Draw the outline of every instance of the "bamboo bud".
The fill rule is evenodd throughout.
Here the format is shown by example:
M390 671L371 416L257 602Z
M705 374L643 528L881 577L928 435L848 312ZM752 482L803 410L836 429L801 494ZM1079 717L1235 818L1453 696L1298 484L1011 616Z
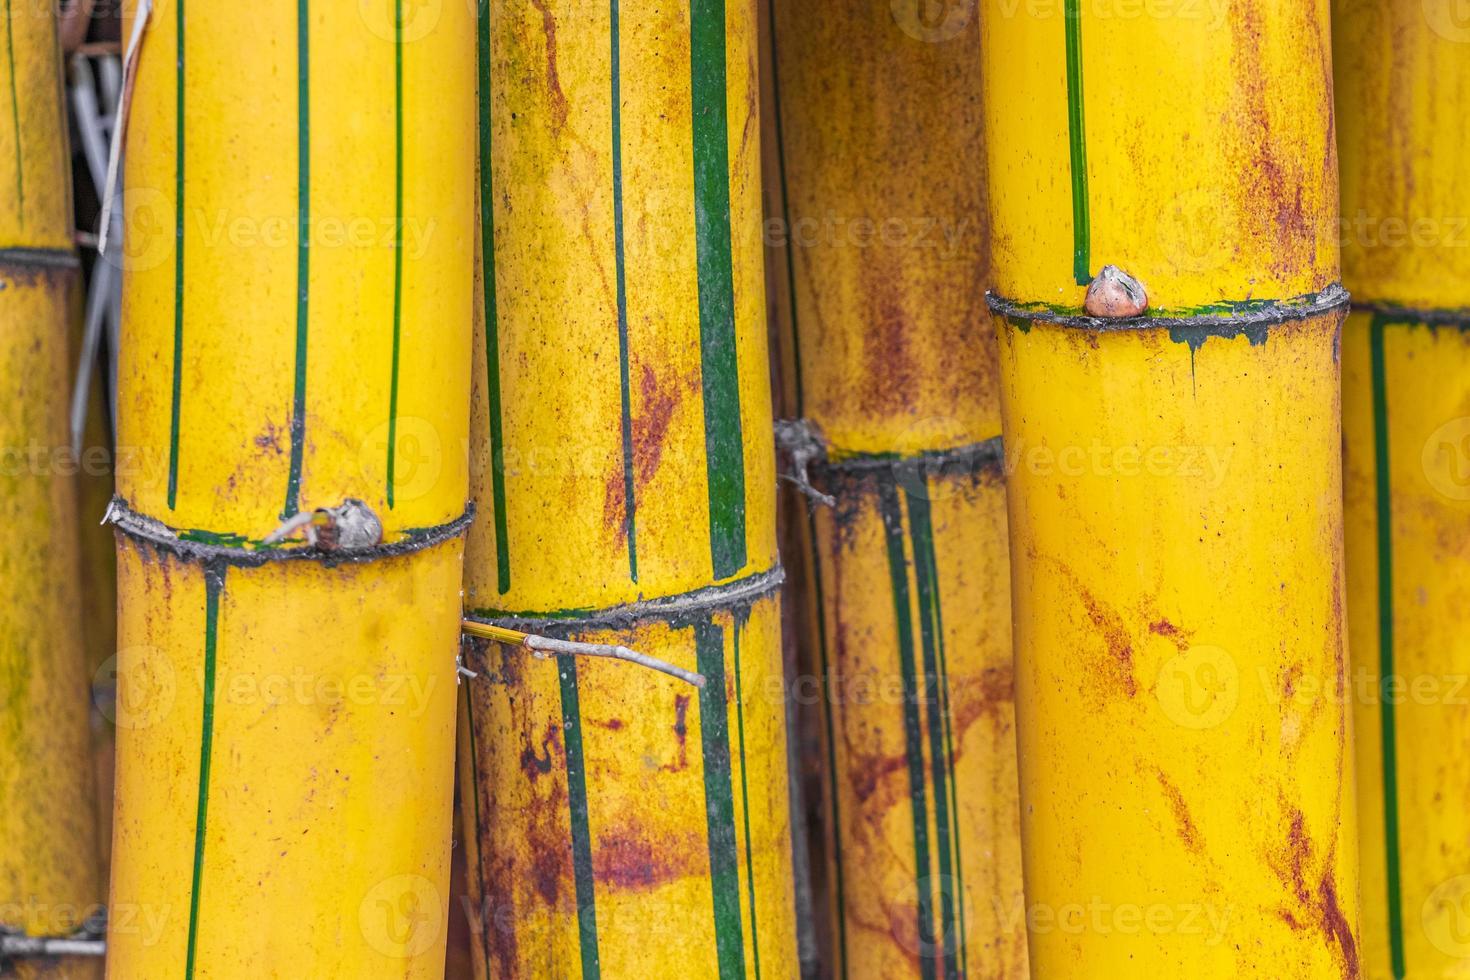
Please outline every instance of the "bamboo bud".
M160 0L141 37L125 158L124 307L118 438L150 464L122 471L112 513L119 554L119 727L112 908L155 913L150 928L110 923L110 972L117 977L442 976L445 952L462 550L466 513L473 137L461 123L473 106L473 17L464 4L330 4L271 0L243 5Z
M1037 976L1359 976L1357 839L1344 629L1338 339L1347 296L1338 285L1337 190L1327 3L1234 2L1222 16L1117 18L1070 0L1057 10L982 16L985 120L989 156L1008 482L1016 649L1016 692L1027 909L1047 922L1030 930L1031 965ZM1084 305L1083 289L1109 264L1146 286L1147 307L1126 297L1123 310Z

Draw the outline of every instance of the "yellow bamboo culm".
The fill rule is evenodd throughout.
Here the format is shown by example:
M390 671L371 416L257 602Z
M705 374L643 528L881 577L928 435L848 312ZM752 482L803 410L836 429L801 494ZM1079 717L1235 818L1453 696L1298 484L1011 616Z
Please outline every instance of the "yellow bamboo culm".
M1342 0L1334 6L1336 86L1342 167L1344 278L1356 305L1344 328L1342 345L1349 613L1357 739L1359 821L1361 825L1364 975L1371 978L1463 976L1470 970L1470 941L1462 920L1470 884L1470 818L1463 803L1470 791L1470 767L1454 749L1470 729L1464 679L1470 648L1466 601L1470 580L1464 533L1470 514L1470 483L1464 478L1470 415L1470 197L1462 163L1470 153L1470 130L1463 124L1470 73L1470 30L1447 1L1407 6L1373 0Z
M802 1L773 6L775 133L779 171L773 176L784 307L778 307L790 412L804 417L813 446L791 445L794 454L823 453L812 479L835 505L816 508L807 533L815 624L799 655L802 677L815 680L799 703L815 716L822 826L813 844L824 960L838 977L1027 977L1012 692L1009 580L995 344L984 299L989 272L977 17L956 15L933 25L887 5L837 5Z
M1346 296L1338 286L1337 187L1327 3L1235 2L1215 17L1178 8L1163 16L1113 17L1086 3L1015 9L993 0L982 9L984 91L1006 451L1008 467L1023 848L1031 963L1036 976L1345 977L1358 976L1358 846L1344 625L1338 342Z
M87 691L83 647L76 484L70 468L67 411L71 372L67 334L74 314L79 262L73 250L69 155L55 15L49 6L15 3L0 10L0 208L0 372L6 383L0 406L0 445L4 449L0 517L7 528L5 556L0 573L0 797L0 933L65 939L100 908L93 774L87 729ZM99 958L10 956L0 951L0 971L23 977L100 978Z
M461 121L473 111L474 19L465 4L192 3L156 2L144 34L126 150L123 356L119 368L119 440L137 460L122 471L111 515L119 536L118 760L109 949L111 977L441 977L444 965L463 531L466 511L474 135Z
M471 620L511 630L627 647L704 677L704 687L636 664L469 638L461 763L463 818L468 835L478 977L791 976L797 969L774 519L774 460L763 296L754 5L746 3L580 5L556 0L533 5L491 0L480 3L480 250L471 463L478 519L467 544L465 605Z

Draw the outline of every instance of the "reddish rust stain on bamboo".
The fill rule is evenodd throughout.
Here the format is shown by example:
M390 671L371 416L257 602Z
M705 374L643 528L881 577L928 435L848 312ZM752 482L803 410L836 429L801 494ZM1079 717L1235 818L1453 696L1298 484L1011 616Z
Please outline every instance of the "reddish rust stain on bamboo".
M1276 872L1291 892L1300 908L1326 937L1337 946L1343 965L1344 977L1359 978L1361 970L1353 929L1341 909L1332 867L1335 855L1328 853L1322 871L1312 888L1310 865L1314 848L1305 828L1305 817L1300 809L1290 806L1288 832L1281 861L1273 861ZM1306 929L1308 924L1291 910L1283 909L1277 912L1285 922L1298 930Z
M532 6L540 13L545 40L547 69L546 80L547 91L554 119L554 128L558 132L565 128L568 117L568 104L559 79L556 32L556 21L545 0L531 0Z
M706 856L700 840L693 834L671 840L662 834L656 842L636 828L614 828L601 835L593 856L594 877L598 884L625 890L644 890L701 873L701 859Z
M1176 824L1176 831L1181 840L1190 851L1200 856L1203 852L1200 835L1181 792L1169 779L1162 769L1156 769L1156 777L1173 814Z
M1093 595L1079 584L1077 589L1090 621L1104 641L1115 666L1111 672L1113 682L1131 698L1137 695L1137 684L1134 674L1132 638L1121 616L1106 607Z
M675 720L671 728L677 743L677 761L661 766L662 771L675 772L683 771L688 768L688 749L687 742L688 730L687 717L690 700L690 695L680 694L675 696Z

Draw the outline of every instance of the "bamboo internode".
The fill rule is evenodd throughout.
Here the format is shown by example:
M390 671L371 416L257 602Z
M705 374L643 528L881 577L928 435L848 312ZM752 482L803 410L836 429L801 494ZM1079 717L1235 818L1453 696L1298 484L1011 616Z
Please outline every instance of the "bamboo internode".
M814 507L806 534L812 622L798 655L801 674L819 681L801 703L821 751L811 785L821 801L820 832L812 836L823 959L838 977L1027 976L1013 721L1006 530L995 347L984 300L989 268L977 19L923 38L887 7L800 2L773 5L772 83L778 147L772 224L781 241L772 277L785 280L779 314L788 410L803 417L826 457L815 464L812 480L832 505Z
M1358 865L1344 623L1337 338L1346 298L1338 287L1337 192L1326 2L1279 5L1251 0L1210 17L1111 18L1085 3L1004 13L989 2L982 17L987 141L1009 495L1022 821L1032 969L1040 976L1358 976ZM1148 316L1114 320L1083 314L1147 305Z
M93 775L87 725L87 691L83 647L76 483L62 456L69 446L67 415L70 369L68 337L74 316L79 262L72 247L70 173L55 17L50 9L18 4L0 10L4 46L0 54L0 172L0 280L0 438L5 472L0 479L0 518L7 528L0 572L0 839L0 933L51 939L70 938L100 906ZM10 946L0 943L0 969L25 978L40 976L88 978L102 975L96 958L9 959Z
M119 532L119 729L109 968L114 976L441 976L444 962L463 531L466 521L473 152L473 17L464 4L444 4L432 17L301 0L227 4L160 1L143 36L126 151L125 318L119 380L119 439L152 464L122 472L111 517ZM154 928L123 928L117 910L152 912ZM274 536L302 513L311 517L297 535Z
M469 618L523 633L631 649L705 678L703 687L635 663L562 651L543 660L523 643L468 640L461 770L475 916L478 976L791 976L796 957L774 522L774 460L763 296L754 15L749 4L522 4L491 0L480 3L480 236L471 463L478 519L468 542L465 587Z
M1366 977L1453 975L1470 953L1462 917L1470 882L1470 852L1463 801L1470 790L1470 768L1454 750L1470 722L1465 675L1467 645L1465 529L1470 512L1465 455L1470 428L1470 196L1462 163L1470 149L1470 132L1463 123L1470 72L1470 36L1450 18L1451 4L1428 3L1421 9L1367 0L1353 0L1334 7L1337 102L1342 151L1344 278L1356 305L1345 326L1342 347L1349 604L1363 873L1363 936Z

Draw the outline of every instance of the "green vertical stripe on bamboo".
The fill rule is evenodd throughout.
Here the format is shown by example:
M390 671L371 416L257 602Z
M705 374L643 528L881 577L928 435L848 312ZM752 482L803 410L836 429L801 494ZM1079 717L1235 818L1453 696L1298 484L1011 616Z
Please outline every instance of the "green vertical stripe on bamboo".
M297 10L298 76L298 212L296 344L292 412L290 426L291 451L283 518L294 516L298 511L305 438L305 412L309 317L311 212L310 207L310 55L309 0L298 0Z
M176 0L176 43L175 210L174 317L170 444L167 501L170 510L176 506L178 481L184 316L185 196L185 0Z
M24 160L19 112L19 99L16 75L16 65L14 53L12 0L5 0L7 58L9 74L9 89L12 121L15 141L14 163L16 176L17 212L21 224L24 224L25 203L24 186Z
M956 904L963 905L963 887L959 885L959 903L951 883L957 883L958 867L953 850L958 841L953 821L955 798L951 772L952 752L947 745L947 717L943 714L946 692L939 662L938 583L935 571L932 524L927 491L918 472L912 470L905 478L905 487L915 579L920 615L920 634L924 664L924 698L931 770L934 786L934 803L941 925L940 940L944 950L944 974L947 980L956 980L962 974L957 946L963 942L963 932L956 929Z
M924 768L919 698L906 559L904 554L902 509L894 476L888 472L879 479L879 505L884 528L895 615L896 635L903 696L903 715L906 766L909 781L915 857L915 882L917 894L917 935L920 946L920 972L924 980L936 980L935 944L928 830L928 810Z
M724 579L738 572L747 561L744 519L745 482L736 342L730 205L725 13L725 0L691 0L691 90L698 297L709 507L710 546L714 577Z
M403 35L404 21L403 0L395 0L394 15L395 79L395 213L394 236L394 289L392 327L390 393L386 477L386 500L390 509L394 506L395 486L396 439L403 283L403 220L404 202Z
M804 414L804 392L802 375L800 333L798 323L797 300L794 255L789 236L791 221L784 133L782 117L779 61L777 43L776 0L768 0L768 18L770 45L774 139L777 158L778 185L781 197L782 220L788 234L783 252L789 302L791 358L795 404L790 408L798 418Z
M636 498L631 401L631 390L624 236L622 153L621 141L620 24L619 0L610 0L610 41L611 135L615 261L615 278L621 395L621 429L625 510L624 523L628 554L629 576L635 583L638 579L636 532Z
M836 911L837 950L839 963L834 972L844 980L847 976L847 943L846 928L847 912L844 889L840 798L833 712L834 697L832 685L832 671L828 646L824 589L815 515L808 509L808 539L811 543L810 564L816 623L816 639L820 661L823 700L821 709L826 747L827 778L831 817L830 840L833 857L833 899Z
M1087 173L1081 38L1081 0L1065 0L1064 20L1065 24L1068 124L1073 214L1074 260L1073 278L1078 285L1086 285L1091 282L1090 265L1090 208Z
M219 606L227 565L220 564L206 569L205 577L206 591L201 728L193 859L185 972L186 980L193 980L195 969L205 847L212 752Z
M734 980L745 977L744 950L737 845L735 834L728 713L722 631L711 619L696 622L696 657L699 671L707 680L699 695L706 806L706 817L718 969L721 980Z
M755 980L760 980L759 933L757 925L757 910L750 816L750 798L748 778L743 703L743 687L741 667L741 637L744 625L743 616L736 614L732 629L737 728L740 770L747 892L751 926L750 926L752 961Z
M1379 689L1387 891L1386 897L1393 976L1399 980L1406 976L1402 915L1396 745L1395 699L1390 696L1389 686L1394 674L1393 533L1387 391L1384 349L1384 332L1390 321L1383 314L1375 314L1370 321L1370 347L1375 457L1379 649Z
M941 596L927 481L908 497L915 553L916 574L930 582L930 598L926 615L931 618L937 656L937 697L929 710L939 712L943 723L950 825L950 845L953 850L954 892L956 896L957 930L953 935L952 957L957 955L959 976L968 976L966 940L968 936L965 911L965 890L963 874L962 842L958 827L960 815L954 764L956 758L945 647Z
M489 0L479 0L478 21L479 147L482 271L487 377L486 387L488 404L493 516L496 534L497 568L497 587L502 595L510 589L511 578L504 466L504 450L499 361L498 316L496 298L494 212L492 192L491 65L491 40Z
M558 663L568 787L572 852L577 910L582 980L597 980L600 976L600 967L595 900L595 886L591 847L588 797L576 657L562 653L557 659Z

